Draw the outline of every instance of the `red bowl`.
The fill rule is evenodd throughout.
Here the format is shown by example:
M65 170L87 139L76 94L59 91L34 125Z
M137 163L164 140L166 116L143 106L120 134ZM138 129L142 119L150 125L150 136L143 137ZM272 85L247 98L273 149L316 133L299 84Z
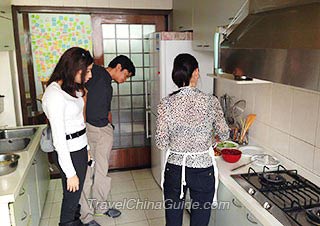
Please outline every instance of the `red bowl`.
M227 162L232 163L238 162L241 157L242 153L240 150L236 149L222 149L221 154L222 154L222 158Z

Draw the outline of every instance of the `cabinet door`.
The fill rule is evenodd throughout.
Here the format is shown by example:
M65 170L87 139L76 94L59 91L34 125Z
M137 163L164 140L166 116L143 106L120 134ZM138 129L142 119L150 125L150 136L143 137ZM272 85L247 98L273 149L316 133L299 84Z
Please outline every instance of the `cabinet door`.
M245 209L242 205L225 186L221 183L219 183L218 196L218 208L216 212L216 220L215 225L218 226L227 226L242 225L246 225L245 210Z
M255 218L246 208L245 213L246 218L245 225L250 226L264 226L256 219L258 218Z
M213 38L218 26L225 26L229 24L237 12L241 7L245 0L202 0L201 3L194 7L193 28L194 33L193 36L193 49L198 50L209 51L213 51Z
M183 31L192 30L193 28L193 4L194 0L173 0L173 30L176 31Z
M201 3L194 7L193 28L193 49L196 50L204 50L213 51L213 35L215 31L215 26L213 22L215 16L213 12L214 6L217 0L202 0Z
M39 198L39 203L38 203L40 211L40 216L42 213L42 212L46 198L47 193L49 184L50 177L49 170L47 154L40 150L38 150L35 160L36 160L36 169L37 183L37 187Z
M29 196L27 192L28 186L26 182L25 182L19 192L19 194L16 199L14 203L10 203L9 205L11 221L13 226L25 226L30 225L31 217L30 205L30 201Z
M38 201L39 203L38 195L36 177L36 161L34 160L30 168L26 178L25 181L26 187L26 191L29 196L30 201L31 219L30 225L35 226L36 226L39 224L40 218L40 211Z
M0 51L4 51L13 50L14 48L14 44L13 27L12 20L9 20L5 18L1 18L0 16L0 25L1 29L0 36ZM8 17L12 15L10 14L6 14L3 16L7 16Z

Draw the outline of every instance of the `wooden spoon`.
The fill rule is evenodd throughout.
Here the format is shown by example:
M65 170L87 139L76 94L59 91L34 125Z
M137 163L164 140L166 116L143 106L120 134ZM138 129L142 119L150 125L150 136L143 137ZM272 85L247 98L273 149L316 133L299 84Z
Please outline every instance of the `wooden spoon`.
M241 134L239 142L242 143L244 137L246 133L252 124L255 120L256 116L256 114L249 114L246 119L244 127L242 131L241 130Z

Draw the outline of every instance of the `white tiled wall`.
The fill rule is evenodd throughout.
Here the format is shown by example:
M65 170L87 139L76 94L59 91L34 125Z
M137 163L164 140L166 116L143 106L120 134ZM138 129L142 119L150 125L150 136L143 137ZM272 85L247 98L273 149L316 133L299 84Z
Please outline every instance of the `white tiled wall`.
M147 9L168 9L168 10L172 9L172 0L12 0L11 3L13 5L22 5L55 6L78 7L91 7L112 8L124 8Z
M291 128L290 133L299 138L311 144L315 145L315 141L317 126L318 117L319 103L319 94L315 94L311 92L307 92L299 90L294 90L293 95L293 103L291 123Z
M258 143L269 148L287 158L295 162L306 169L320 176L320 93L290 86L272 83L266 84L259 84L241 85L225 80L219 79L216 84L217 89L216 93L218 97L226 93L236 97L234 101L241 99L245 99L247 103L245 114L253 113L257 114L256 120L250 130L249 135Z

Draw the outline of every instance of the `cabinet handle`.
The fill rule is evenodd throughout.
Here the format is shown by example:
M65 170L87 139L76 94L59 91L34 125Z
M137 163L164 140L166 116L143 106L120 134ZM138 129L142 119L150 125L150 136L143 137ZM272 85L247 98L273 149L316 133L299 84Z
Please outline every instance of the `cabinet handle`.
M21 190L21 193L20 191L19 196L21 196L25 194L25 190L24 186Z
M196 46L196 47L200 47L204 46L199 44L197 45Z
M248 221L253 224L259 224L257 222L251 219L250 220L250 215L251 214L247 213L247 217L246 215Z
M27 218L28 214L26 211L23 211L24 215L21 219L21 221L23 221Z
M228 20L233 20L235 18L233 17L229 17Z
M184 27L182 26L177 27L180 29L181 29Z
M37 160L35 158L32 163L32 165L33 165L37 164Z
M239 204L236 204L236 201L233 197L232 201L233 205L237 207L237 208L241 208L243 207Z
M211 46L207 44L202 47L206 47L206 48Z

